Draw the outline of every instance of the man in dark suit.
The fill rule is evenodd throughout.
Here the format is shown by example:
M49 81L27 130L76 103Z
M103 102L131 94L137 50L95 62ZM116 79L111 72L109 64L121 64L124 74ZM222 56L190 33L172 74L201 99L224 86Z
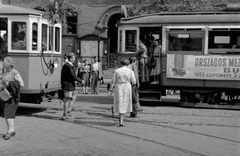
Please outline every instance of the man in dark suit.
M61 83L62 89L64 93L64 105L63 120L67 119L71 119L72 117L70 113L71 111L71 106L75 100L76 99L75 86L75 81L81 82L81 79L76 76L74 67L73 63L75 62L75 56L73 53L69 53L67 56L68 60L63 66L62 68L61 75Z
M132 85L132 112L130 113L130 117L136 118L137 116L137 112L140 111L141 111L140 105L139 102L139 95L138 90L140 86L139 80L138 69L136 63L136 58L134 57L130 57L129 59L130 65L129 63L128 67L133 70L136 80L136 84L134 85Z

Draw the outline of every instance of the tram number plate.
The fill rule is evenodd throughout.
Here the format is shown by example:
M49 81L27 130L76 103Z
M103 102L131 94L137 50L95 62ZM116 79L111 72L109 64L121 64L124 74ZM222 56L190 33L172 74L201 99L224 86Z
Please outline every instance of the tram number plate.
M50 81L49 83L49 87L58 87L58 80L54 80L56 81Z

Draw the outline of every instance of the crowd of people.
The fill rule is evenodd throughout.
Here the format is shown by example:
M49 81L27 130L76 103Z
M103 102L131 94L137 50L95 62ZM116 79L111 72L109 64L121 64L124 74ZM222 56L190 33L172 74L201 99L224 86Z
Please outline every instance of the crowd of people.
M139 64L140 62L140 81L154 84L158 84L161 71L161 67L160 58L162 48L161 47L161 39L156 39L152 36L150 36L147 42L146 38L145 40L144 38L140 38L139 42L139 46L137 50L138 53L140 57Z
M80 60L76 60L76 57L73 65L75 69L75 73L78 78L82 81L77 83L77 84L82 87L82 94L99 94L99 89L100 83L104 83L103 76L102 63L100 58L99 61L95 55L93 58L93 62L90 64L88 60L86 59L83 60L81 64ZM67 54L65 54L64 59L63 65L67 62L68 62ZM89 88L91 89L91 93L89 93ZM80 94L80 91L79 92Z
M121 63L122 66L114 71L111 84L110 89L109 88L110 93L114 93L113 96L114 101L113 106L114 112L119 113L119 125L120 127L124 126L123 120L126 113L130 113L130 117L138 117L137 114L138 111L141 111L138 98L138 89L140 85L138 78L138 71L136 63L136 57L130 57L132 58L122 60ZM81 63L78 68L76 73L74 69L75 56L72 52L67 55L66 63L62 66L61 77L62 89L64 93L64 103L63 120L70 119L72 118L71 111L72 110L71 105L75 101L76 97L75 86L75 80L82 84L83 88L83 94L88 94L89 78L91 79L92 89L92 94L98 94L99 90L98 85L102 75L101 68L101 61L100 64L96 57L94 57L94 61L92 65L89 65L87 60L84 60L82 65Z
M121 67L117 68L114 72L112 77L112 81L109 89L110 93L108 94L112 95L114 100L113 105L113 111L119 114L119 127L124 127L124 117L126 113L130 113L130 117L134 118L138 117L138 111L143 111L140 107L139 100L139 95L138 90L140 86L140 81L148 81L149 81L148 72L145 71L150 68L149 67L148 56L149 58L148 50L144 44L140 40L139 53L143 56L139 61L142 68L140 70L140 74L144 74L139 81L138 71L139 71L136 57L131 57L128 59L122 59L120 63L121 63ZM101 80L103 76L102 65L101 60L98 60L96 56L92 59L94 60L92 64L89 64L88 60L83 60L83 62L77 61L74 53L68 53L64 58L64 62L62 66L61 73L61 87L63 94L63 114L62 119L64 120L73 118L71 113L72 109L72 104L75 102L77 93L76 92L76 82L82 85L82 94L89 94L88 90L91 84L91 94L99 94L99 85ZM0 98L3 90L5 90L10 96L5 102L3 117L5 118L7 127L7 133L2 137L7 140L14 136L16 133L14 129L14 121L16 112L20 99L20 89L24 84L20 74L14 67L15 65L14 60L10 57L5 57L2 64L0 64L0 71L4 71L2 74L2 82L0 94ZM154 56L158 57L161 51L161 47L159 44L160 40L154 40L155 46L150 47L152 48L150 55L151 57ZM153 66L150 71L151 75L155 76L160 74L160 59L155 59L155 67ZM158 81L158 77L159 76L155 77L153 82ZM141 70L145 68L146 70Z
M139 41L139 46L137 50L138 53L140 57L139 64L140 62L140 76L139 74L141 83L142 82L145 82L153 84L159 84L160 80L161 70L161 61L160 56L162 52L161 39L155 39L154 36L148 36L146 40L144 37L141 37ZM176 91L172 90L166 90L166 94L172 94Z

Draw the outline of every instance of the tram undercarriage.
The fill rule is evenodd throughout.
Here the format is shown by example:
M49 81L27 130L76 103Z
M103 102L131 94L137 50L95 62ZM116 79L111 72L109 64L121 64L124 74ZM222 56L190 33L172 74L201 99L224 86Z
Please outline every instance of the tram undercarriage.
M200 104L202 103L220 105L233 105L239 102L239 95L240 95L237 91L237 90L232 91L224 90L226 91L212 90L201 90L197 89L199 90L181 90L180 93L180 103L191 103Z
M53 91L51 92L44 93L32 94L21 94L21 102L27 103L40 104L42 103L40 102L51 102L53 98L54 99L55 99L59 98L59 91Z

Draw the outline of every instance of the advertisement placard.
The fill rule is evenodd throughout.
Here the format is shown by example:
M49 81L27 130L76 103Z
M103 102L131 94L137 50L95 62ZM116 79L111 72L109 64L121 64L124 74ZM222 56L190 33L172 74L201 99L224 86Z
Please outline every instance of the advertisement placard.
M188 55L172 54L168 54L167 57L167 70L166 72L167 78L189 79L195 79L216 80L240 80L240 56L238 55L225 56L223 55Z

